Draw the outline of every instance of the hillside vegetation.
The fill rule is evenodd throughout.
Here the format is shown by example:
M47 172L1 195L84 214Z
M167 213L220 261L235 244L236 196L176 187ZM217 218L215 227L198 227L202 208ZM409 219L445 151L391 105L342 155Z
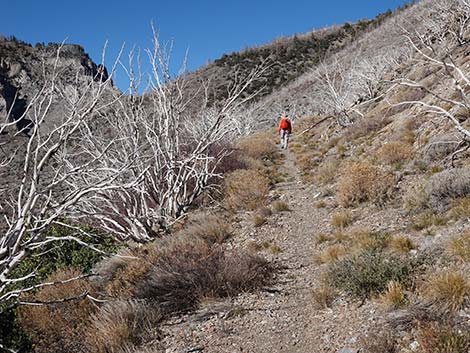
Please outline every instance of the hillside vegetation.
M10 165L21 171L19 182L0 186L12 201L0 200L3 216L9 220L0 242L0 345L33 352L107 352L138 353L202 351L380 353L467 353L470 349L470 119L470 3L466 0L424 1L364 21L279 40L264 46L230 54L195 72L172 80L167 76L155 77L155 89L138 96L139 88L123 99L116 93L108 77L88 76L87 87L64 97L65 124L53 125L51 137L44 142L40 127L50 113L21 116L34 122L24 147L11 129L12 120L2 127L0 171L7 176ZM293 117L294 133L287 151L280 150L273 124L282 110ZM203 99L194 101L195 85L213 77ZM265 89L248 103L244 99L265 85ZM8 159L13 136L16 156ZM158 50L154 62L166 62ZM231 81L235 88L224 96Z

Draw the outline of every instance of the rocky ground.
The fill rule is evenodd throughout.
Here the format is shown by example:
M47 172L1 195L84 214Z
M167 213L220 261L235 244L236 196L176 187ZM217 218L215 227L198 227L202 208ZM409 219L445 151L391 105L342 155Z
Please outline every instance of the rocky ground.
M286 151L283 172L288 175L287 181L277 185L273 193L289 205L290 210L272 215L266 224L256 229L248 220L242 220L233 241L248 246L254 242L265 245L264 255L272 259L279 269L273 285L257 293L247 294L221 302L207 301L198 312L176 318L164 324L163 329L165 337L163 343L168 352L337 352L355 352L359 345L359 339L378 321L374 304L351 302L343 298L337 299L332 308L320 309L312 297L312 291L322 274L322 266L315 262L315 257L321 251L315 240L316 233L327 231L330 227L328 214L331 210L315 208L315 202L318 191L314 186L305 184L301 181L294 160L293 152Z

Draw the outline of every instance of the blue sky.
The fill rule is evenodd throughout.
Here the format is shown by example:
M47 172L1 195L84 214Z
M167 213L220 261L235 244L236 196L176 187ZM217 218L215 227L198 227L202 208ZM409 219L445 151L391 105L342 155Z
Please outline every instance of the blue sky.
M151 45L151 33L150 24L152 20L164 41L174 40L175 46L172 58L172 67L175 72L179 68L187 49L189 50L187 69L193 70L222 55L245 48L270 42L277 37L306 32L314 28L354 21L364 18L371 18L389 8L394 9L403 4L404 0L333 0L325 1L291 0L287 1L273 0L240 0L236 1L198 0L125 0L108 1L92 0L69 1L65 0L0 0L0 6L4 11L0 25L0 33L8 36L13 34L18 38L33 44L37 42L60 42L67 38L67 42L81 44L95 61L100 62L102 48L107 39L109 43L108 63L116 56L121 46L125 41L127 49L135 45L144 49ZM119 75L116 82L121 88L125 86L124 76Z

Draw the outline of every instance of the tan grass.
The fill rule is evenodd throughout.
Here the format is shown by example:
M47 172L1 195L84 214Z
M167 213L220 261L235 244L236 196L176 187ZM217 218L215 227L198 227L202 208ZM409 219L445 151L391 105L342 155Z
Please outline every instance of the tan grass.
M395 181L392 175L387 174L383 172L377 167L367 162L356 162L345 167L341 172L341 176L338 182L336 195L340 205L344 207L350 207L366 201L371 201L380 206L384 204L388 200L392 198L392 193L395 185Z
M445 310L449 310L454 312L458 311L468 303L470 292L470 284L467 277L459 271L452 270L448 270L435 274L431 275L423 285L423 293L424 297L430 300L436 306Z
M231 236L233 231L231 225L221 217L216 215L199 215L191 220L185 229L184 227L183 233L189 235L198 237L210 243L216 243L220 244L227 240Z
M259 227L263 225L267 222L267 220L264 216L256 214L253 218L253 223L255 227Z
M466 232L457 237L451 239L447 245L447 250L451 255L455 256L465 262L470 262L470 231L466 231Z
M468 329L462 330L453 327L447 323L435 323L437 322L430 323L426 322L420 324L418 330L418 342L422 353L468 353L470 348L470 333Z
M390 281L388 284L386 289L379 297L380 302L388 309L397 309L403 307L407 304L407 300L404 288L402 284L398 282L394 281Z
M337 229L342 230L347 227L353 223L353 217L350 211L339 211L333 215L330 222L332 226L333 227Z
M285 201L277 200L278 201L274 201L272 205L274 211L277 212L283 212L290 211L290 209L288 205Z
M250 210L254 210L259 207L266 204L269 190L269 179L256 171L250 170L237 170L227 175L225 179L225 186L224 190L225 198L225 202L228 208L235 211L241 209Z
M399 235L397 236L391 237L389 244L389 247L394 250L400 252L407 253L412 250L416 248L415 244L413 242L409 237L403 235Z
M314 302L316 306L322 309L326 308L331 307L332 304L337 295L336 290L330 285L326 283L321 283L321 285L317 287L312 290L312 295Z
M378 158L385 163L391 165L405 162L409 160L413 157L413 149L411 145L396 141L397 142L391 142L384 144L378 152Z
M335 262L339 260L346 255L347 252L345 247L343 245L335 244L328 247L321 252L316 258L315 261L322 264Z
M459 198L451 200L450 206L451 208L449 212L451 218L459 220L460 219L466 219L470 218L470 197L461 197L463 198Z

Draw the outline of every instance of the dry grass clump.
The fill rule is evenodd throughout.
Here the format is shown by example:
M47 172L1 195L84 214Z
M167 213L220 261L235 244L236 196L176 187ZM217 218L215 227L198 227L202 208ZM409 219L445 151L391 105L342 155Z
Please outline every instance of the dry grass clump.
M315 173L315 177L316 179L319 183L324 185L331 184L334 180L338 174L339 161L330 161L330 162L326 162L322 163L316 171Z
M400 236L395 236L390 238L389 245L390 248L396 251L402 252L406 253L416 248L416 247L412 240L408 237L403 235L398 235Z
M452 199L470 197L470 166L458 168L447 170L436 174L431 177L428 183L426 190L430 200L430 204L433 209L439 212L443 212L448 209Z
M459 271L453 270L448 270L430 276L423 285L423 289L422 291L425 298L429 300L437 307L446 311L458 311L469 302L470 290L470 284L466 276Z
M468 353L470 349L470 332L468 328L463 330L453 327L449 324L445 324L433 322L434 323L421 323L418 330L418 342L422 353Z
M394 310L406 306L407 300L404 286L399 282L393 280L388 283L386 288L384 292L379 296L379 299L384 306L388 309L392 309Z
M350 211L339 211L332 216L331 220L331 224L334 228L342 230L343 229L347 227L353 223L353 217Z
M392 197L392 193L395 185L395 181L393 176L383 172L377 167L367 162L357 162L347 166L342 170L340 178L338 182L336 195L341 206L346 207L350 207L366 201L371 201L377 205L381 206Z
M268 217L272 215L272 210L268 207L261 207L256 211L259 215L264 217Z
M398 353L399 351L397 338L392 331L389 329L371 333L362 339L363 345L363 349L364 353Z
M258 133L249 136L242 139L238 142L238 146L244 153L246 155L254 159L266 159L273 160L278 150L275 142L272 136L268 133Z
M67 301L63 303L35 306L21 306L18 310L19 320L23 329L29 334L36 352L87 352L82 338L90 322L90 317L96 310L95 305L87 299L82 297L81 299ZM35 294L22 300L45 302L58 301L68 298L80 297L85 293L94 292L94 288L89 281L82 279L44 287ZM81 272L74 269L66 269L57 271L47 278L47 282L58 282L81 276Z
M136 284L136 297L153 301L167 310L174 311L185 310L194 307L201 298L213 297L224 297L233 295L243 291L248 291L266 283L270 277L272 270L267 261L252 253L239 250L228 251L217 245L210 245L203 241L198 241L193 238L174 237L165 241L160 244L159 253L145 278Z
M273 254L278 254L282 252L283 251L282 249L277 243L268 241L264 241L260 243L259 243L255 241L250 241L247 246L248 249L253 252L257 252L265 250Z
M323 282L319 285L321 286L315 287L312 291L312 296L315 303L317 307L322 309L326 308L331 307L332 304L337 295L337 293L335 289L330 285L327 283Z
M397 141L395 142L390 142L385 144L378 152L378 158L387 164L392 165L405 162L413 158L413 149L411 145L403 143Z
M428 228L432 226L443 226L447 224L448 220L447 216L440 215L433 212L427 211L429 212L424 212L415 216L413 219L413 223L412 225L413 229L418 230L422 230Z
M428 193L426 192L426 188L425 183L419 182L409 187L405 194L404 199L404 207L407 211L412 212L417 212L427 210L429 207L430 202Z
M348 127L343 136L346 140L351 141L359 138L365 136L369 135L376 132L380 130L391 122L391 119L385 117L384 119L383 114L378 114L373 117L367 117L359 120L355 122L355 123Z
M328 247L321 252L316 258L316 262L324 264L325 263L331 263L337 261L343 257L344 257L347 252L345 247L341 245L337 244L335 244Z
M162 320L163 316L158 307L150 305L143 301L131 301L117 300L106 303L93 317L86 336L86 339L91 352L101 353L116 352L124 352L132 347L141 345L153 333L158 332L155 328L158 323Z
M100 278L99 284L104 292L113 297L124 299L132 299L135 295L136 284L144 278L150 269L153 262L159 253L156 244L150 244L143 247L138 247L127 249L110 258L104 260L97 268L97 272Z
M220 244L227 240L231 236L233 231L231 225L219 216L213 215L199 215L191 220L187 227L183 231L184 235L195 236L200 238L210 243L216 243Z
M464 198L459 198L451 200L451 208L449 212L450 217L454 219L466 219L470 218L470 197L462 197Z
M327 203L323 200L321 200L319 201L315 204L316 209L317 208L318 209L322 209L327 207Z
M283 212L290 211L290 209L287 203L283 201L279 200L278 200L274 202L273 202L272 206L274 211L277 212Z
M364 250L369 251L373 251L382 250L388 247L390 242L390 236L387 232L372 231L367 228L358 228L352 230L347 236L350 241L352 246L355 250L360 252Z
M258 172L253 170L237 170L227 175L225 179L225 186L224 190L225 198L225 202L229 209L236 210L241 209L250 210L254 210L262 205L266 204L268 192L269 192L269 179Z
M330 234L324 233L319 233L315 236L316 242L317 244L321 244L325 242L327 242L333 240L333 238Z
M259 227L263 225L267 222L267 220L264 216L257 214L253 216L253 223L255 227Z
M447 251L452 255L457 257L463 261L470 262L470 230L457 237L453 238L447 245Z

